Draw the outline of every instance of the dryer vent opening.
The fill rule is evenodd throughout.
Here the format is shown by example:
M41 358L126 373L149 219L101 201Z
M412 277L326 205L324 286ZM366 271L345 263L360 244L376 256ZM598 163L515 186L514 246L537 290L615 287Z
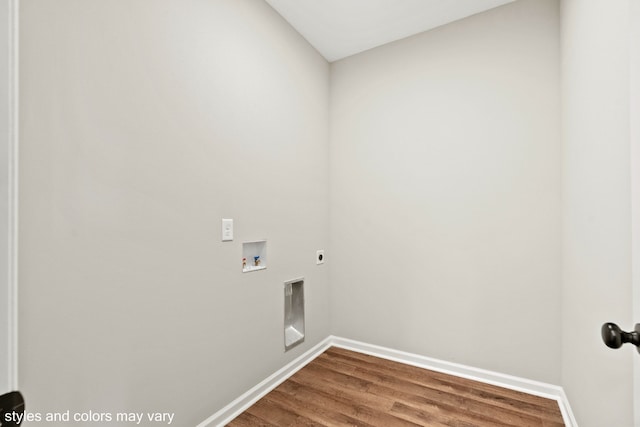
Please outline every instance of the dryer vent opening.
M290 349L303 342L305 333L304 306L304 279L296 279L284 283L284 298L285 300L284 327L285 352Z

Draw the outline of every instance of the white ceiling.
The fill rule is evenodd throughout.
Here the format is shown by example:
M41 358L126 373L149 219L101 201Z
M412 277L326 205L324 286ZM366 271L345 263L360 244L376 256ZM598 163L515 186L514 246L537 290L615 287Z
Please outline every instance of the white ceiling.
M281 15L330 62L397 40L419 33L510 2L515 0L265 0Z

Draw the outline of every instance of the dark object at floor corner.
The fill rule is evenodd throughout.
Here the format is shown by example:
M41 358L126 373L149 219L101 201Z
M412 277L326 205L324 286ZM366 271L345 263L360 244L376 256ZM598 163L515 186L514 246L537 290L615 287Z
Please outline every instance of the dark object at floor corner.
M25 404L24 399L21 393L17 391L7 393L0 396L0 427L12 427L19 426L22 422L25 409Z

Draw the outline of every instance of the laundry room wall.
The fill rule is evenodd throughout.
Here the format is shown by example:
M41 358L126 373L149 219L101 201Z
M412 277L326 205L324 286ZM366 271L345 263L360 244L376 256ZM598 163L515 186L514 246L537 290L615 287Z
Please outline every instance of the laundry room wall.
M556 384L560 384L560 160L560 69L559 2L554 0L522 0L332 63L330 163L331 170L332 330L338 335L446 360Z
M169 0L62 0L54 2L29 0L20 1L20 198L19 202L20 384L30 412L175 412L174 425L195 425L330 334L327 266L315 266L315 252L328 247L328 120L329 64L265 2L252 0L181 1ZM284 280L305 277L306 342L285 354L283 332ZM241 242L267 238L268 269L243 275ZM234 242L221 242L221 218L234 218Z

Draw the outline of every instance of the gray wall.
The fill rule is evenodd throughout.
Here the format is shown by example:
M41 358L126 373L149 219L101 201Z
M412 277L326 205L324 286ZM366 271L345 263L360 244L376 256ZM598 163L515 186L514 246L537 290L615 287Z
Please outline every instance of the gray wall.
M315 265L315 250L328 247L328 105L329 65L262 0L179 0L25 0L21 2L20 201L20 381L31 411L177 411L175 426L195 425L329 334L328 269ZM305 344L285 354L283 344L283 281L301 276L306 278L307 337ZM268 238L268 270L241 274L241 241ZM220 242L220 218L235 219L235 242Z
M264 2L252 0L179 1L161 0L23 0L21 4L20 211L20 381L32 411L177 411L178 425L196 424L331 333L461 363L564 385L582 426L631 425L631 351L611 352L601 345L597 331L604 320L631 326L631 286L627 4L564 0L561 14L556 0L523 0L329 65ZM282 281L300 276L306 277L307 339L304 345L283 354ZM240 274L241 241L268 238L268 270ZM220 218L235 218L235 242L220 243ZM315 249L328 248L326 266L314 265Z
M523 0L332 64L330 161L331 169L331 244L332 332L339 335L447 360L553 383L560 382L560 128L559 9L557 0Z
M632 317L631 264L631 211L629 123L629 2L587 2L579 0L564 0L562 10L563 180L563 276L562 321L563 325L562 382L582 427L632 426L632 365L639 362L631 347L612 352L602 344L599 334L600 325L611 320L627 330L635 323Z

